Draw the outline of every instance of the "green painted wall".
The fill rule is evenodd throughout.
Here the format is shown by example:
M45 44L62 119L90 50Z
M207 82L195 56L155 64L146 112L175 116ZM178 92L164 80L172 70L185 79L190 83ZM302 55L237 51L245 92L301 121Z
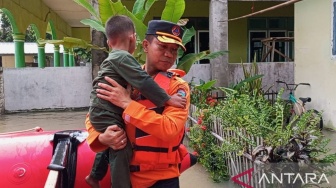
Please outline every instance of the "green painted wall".
M91 41L90 28L86 27L87 28L83 27L81 28L72 28L72 36L78 38L80 38L84 40L89 42Z

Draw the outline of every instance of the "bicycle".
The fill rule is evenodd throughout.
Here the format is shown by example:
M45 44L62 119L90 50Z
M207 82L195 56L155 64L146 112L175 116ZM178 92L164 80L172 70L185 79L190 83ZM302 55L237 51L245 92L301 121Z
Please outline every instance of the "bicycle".
M319 122L318 122L316 126L321 130L323 129L323 120L320 112L314 109L309 109L308 111L305 107L305 105L307 102L311 102L311 98L309 97L304 98L300 97L297 99L294 94L294 92L297 88L298 86L303 85L310 86L310 84L308 83L290 84L283 81L279 81L278 79L277 83L280 83L285 84L286 88L285 89L289 91L289 97L285 105L285 109L289 109L289 113L286 117L285 115L287 125L295 115L299 116L300 117L303 113L310 112L312 113L314 117L316 116L320 116Z

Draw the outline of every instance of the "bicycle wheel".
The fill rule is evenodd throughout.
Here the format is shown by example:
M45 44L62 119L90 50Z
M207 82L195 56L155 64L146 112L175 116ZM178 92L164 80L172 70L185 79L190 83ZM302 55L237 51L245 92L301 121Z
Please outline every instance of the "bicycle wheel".
M321 131L323 128L323 119L320 112L314 109L311 109L306 112L311 112L313 120L314 119L317 117L320 117L317 123L316 122L316 127L320 129Z

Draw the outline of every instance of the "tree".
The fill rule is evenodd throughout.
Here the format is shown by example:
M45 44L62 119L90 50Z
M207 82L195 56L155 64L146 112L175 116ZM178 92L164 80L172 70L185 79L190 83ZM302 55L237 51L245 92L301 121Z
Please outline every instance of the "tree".
M0 42L13 42L12 29L11 24L8 18L5 13L0 13L1 21L0 39ZM35 33L31 26L29 26L26 31L25 40L27 42L35 42L37 41Z
M31 26L29 26L26 31L25 40L25 42L35 42L37 41L35 33Z
M0 42L13 42L12 29L10 22L8 18L4 13L0 13L1 15L1 29L0 38Z
M122 3L120 0L114 2L110 0L98 0L98 5L99 13L95 10L94 6L90 4L87 0L74 0L75 2L83 7L89 11L93 18L91 19L85 19L81 21L84 24L89 26L94 29L98 31L105 32L105 23L109 17L118 14L125 15L131 18L136 28L137 37L138 35L141 41L144 39L147 27L144 23L144 19L152 6L157 0L150 0L146 1L140 0L136 0L133 7L132 11L128 10ZM184 45L192 40L190 39L195 35L196 31L193 27L187 29L185 26L187 19L181 19L185 9L185 0L167 0L166 4L161 16L161 20L166 20L181 25L184 29L184 33L182 41ZM193 63L200 60L205 59L212 59L224 54L226 51L211 52L208 50L195 54L196 53L190 53L185 55L181 48L178 55L179 60L176 68L183 70L187 73L190 69ZM142 62L144 54L142 50L141 42L138 45L137 50L134 54L135 58L140 62Z

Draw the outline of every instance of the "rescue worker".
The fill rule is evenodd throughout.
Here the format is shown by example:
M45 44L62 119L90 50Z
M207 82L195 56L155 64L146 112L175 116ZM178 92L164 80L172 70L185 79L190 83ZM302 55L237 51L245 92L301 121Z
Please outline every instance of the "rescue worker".
M188 153L186 149L180 146L184 136L184 126L188 116L188 111L190 103L190 95L188 83L179 77L184 75L179 75L173 72L166 72L176 61L179 46L185 49L182 43L183 30L177 25L170 22L159 20L153 20L149 22L145 40L142 42L146 58L146 62L144 68L157 82L170 95L177 93L187 98L187 104L185 109L178 108L171 106L167 106L162 109L156 109L158 113L153 110L147 109L148 105L142 105L149 101L143 100L137 102L131 99L129 92L122 87L113 80L107 77L105 79L115 87L100 83L99 86L103 89L97 89L99 98L107 100L116 105L124 109L123 115L126 125L126 129L128 137L133 145L133 155L130 168L132 188L159 187L179 188L179 165L183 159ZM123 130L114 125L108 127L104 133L100 133L94 130L88 118L86 118L86 125L89 135L87 141L92 150L98 152L110 147L116 150L125 147L126 140L126 136ZM137 96L141 99L141 95Z

